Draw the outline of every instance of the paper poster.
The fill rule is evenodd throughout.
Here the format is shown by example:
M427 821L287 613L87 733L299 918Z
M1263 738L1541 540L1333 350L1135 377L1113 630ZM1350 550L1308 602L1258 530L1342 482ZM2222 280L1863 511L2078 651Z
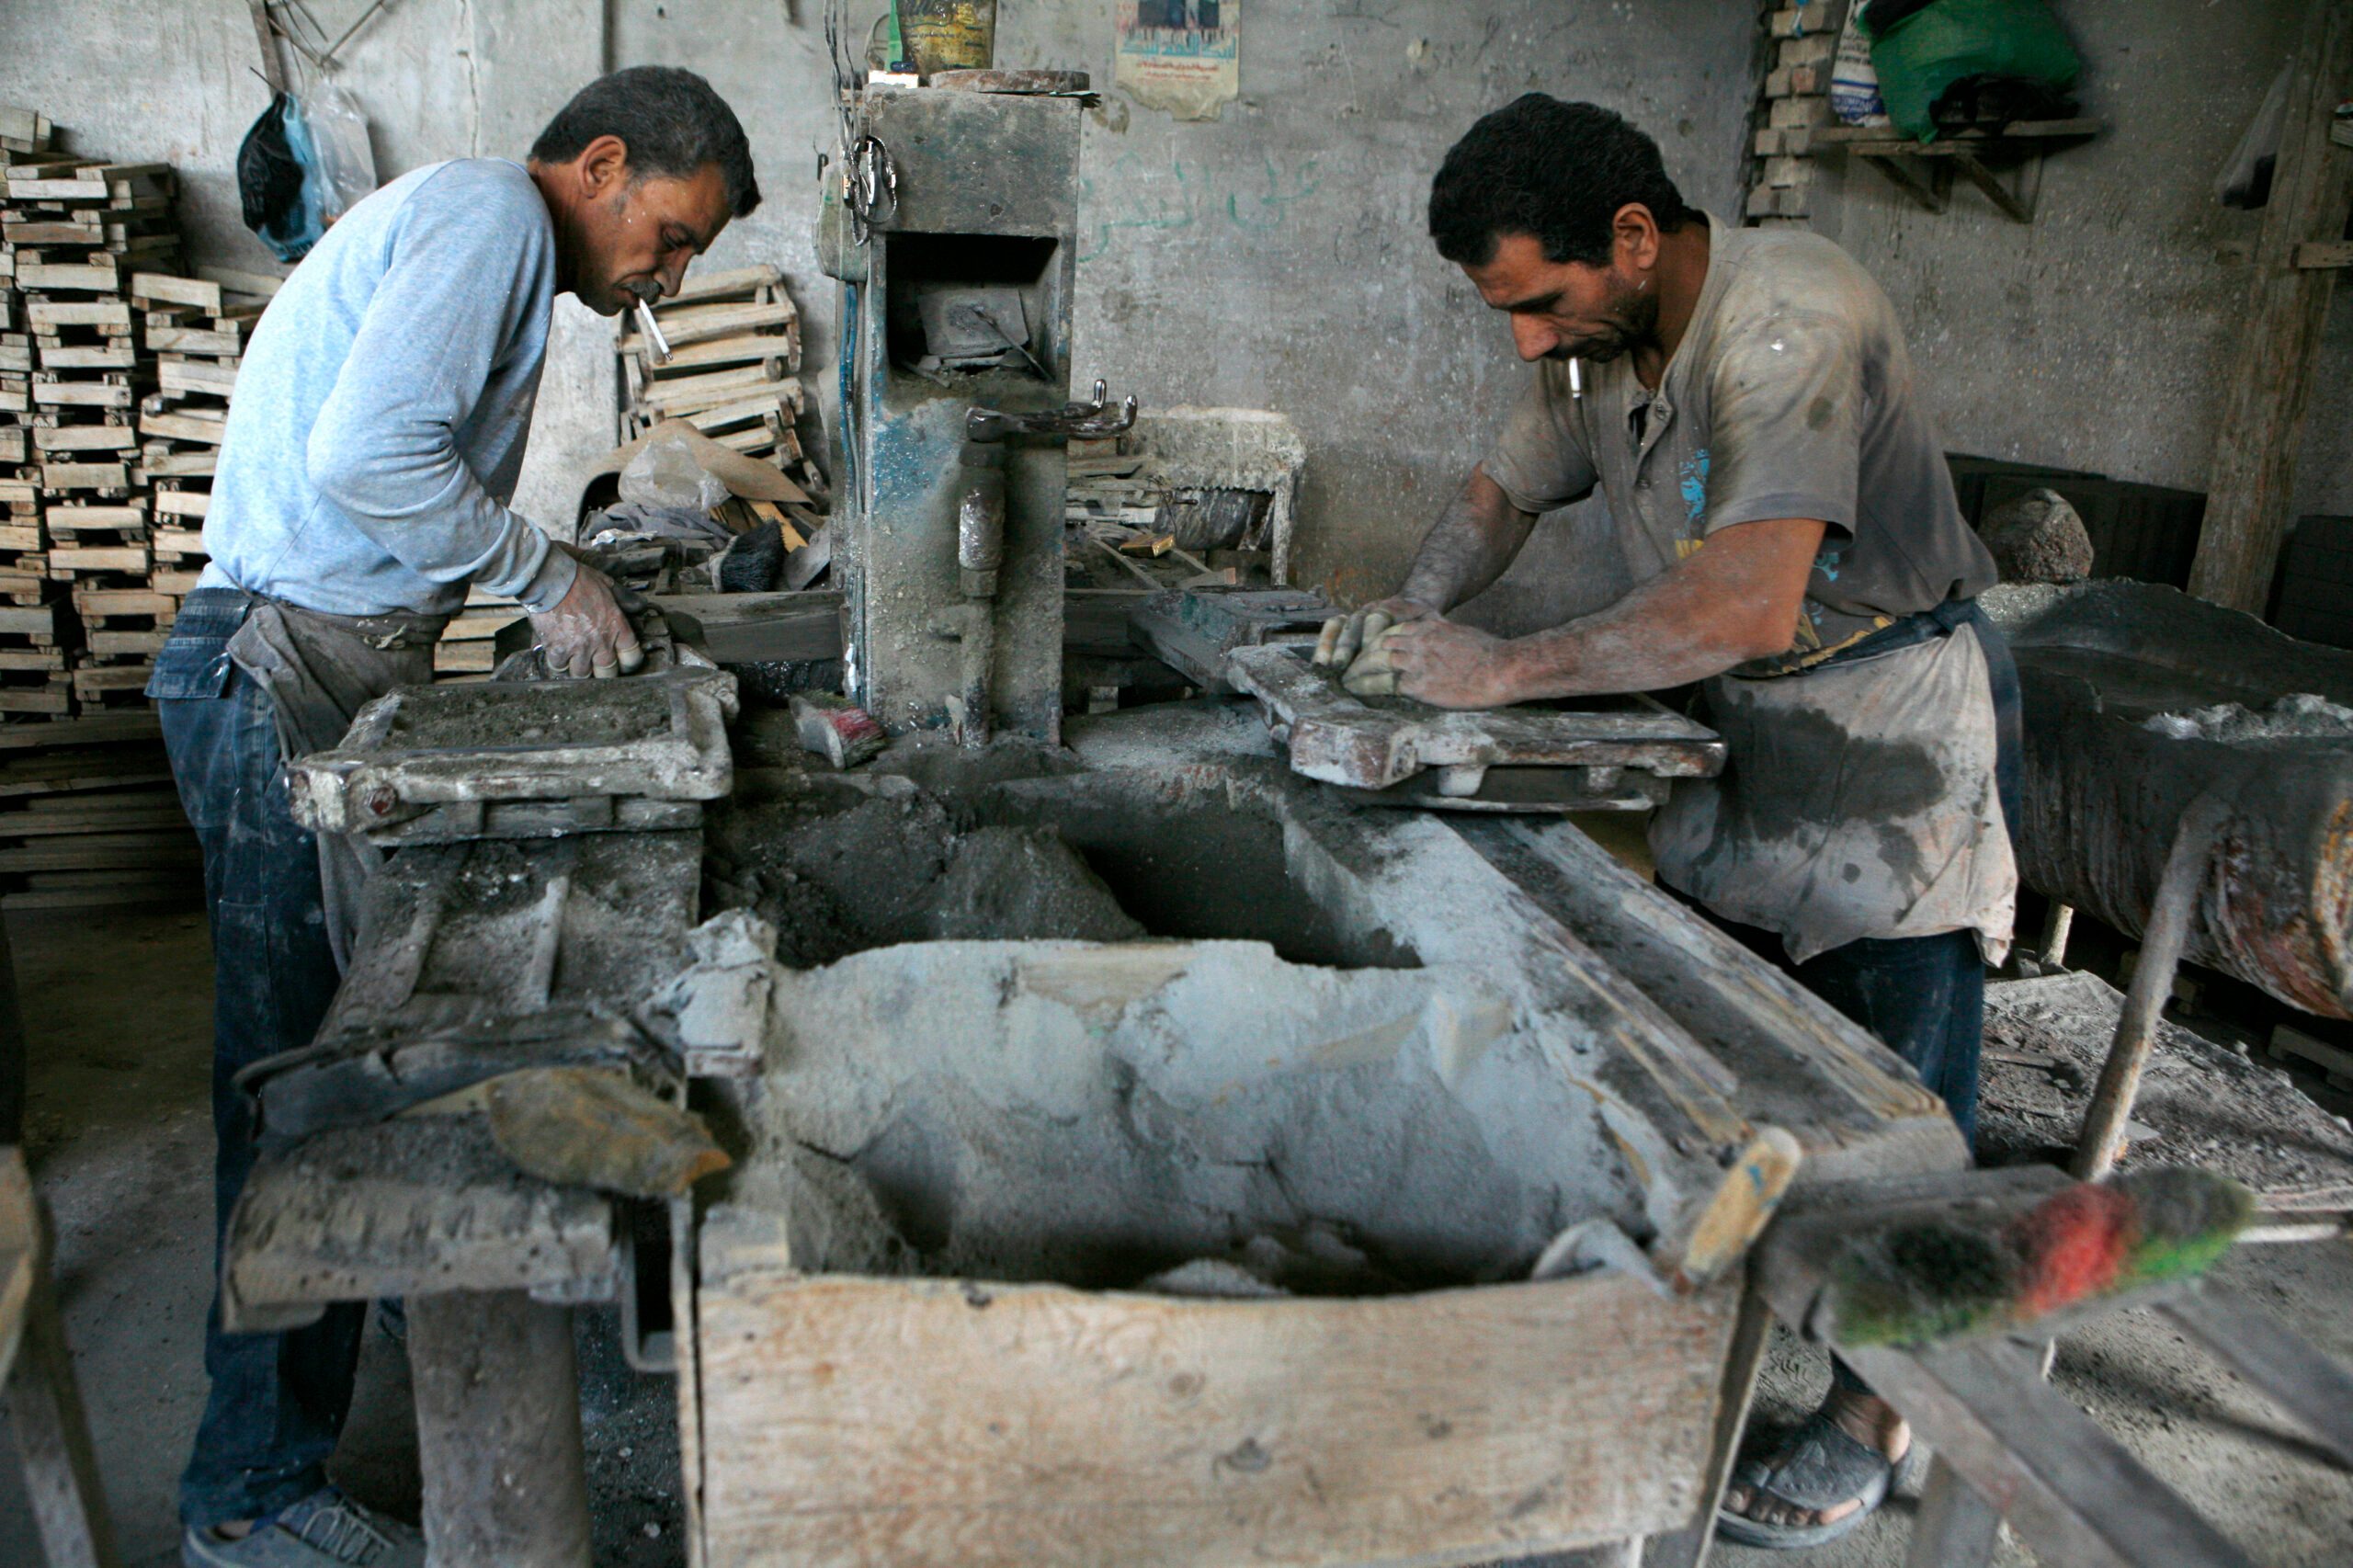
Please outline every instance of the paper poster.
M1238 61L1241 0L1120 0L1114 80L1143 108L1165 109L1179 120L1217 119L1222 104L1239 96Z

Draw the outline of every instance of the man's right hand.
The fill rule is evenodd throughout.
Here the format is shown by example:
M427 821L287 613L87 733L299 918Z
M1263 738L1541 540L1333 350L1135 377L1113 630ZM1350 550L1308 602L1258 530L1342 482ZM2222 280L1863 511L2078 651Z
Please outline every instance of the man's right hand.
M582 562L571 588L551 609L529 618L549 674L585 678L608 678L634 672L643 664L643 654L637 636L617 601L611 582L602 573Z
M1440 608L1411 597L1395 597L1367 605L1347 615L1328 619L1322 628L1313 661L1313 665L1345 671L1365 649L1393 625L1442 615Z

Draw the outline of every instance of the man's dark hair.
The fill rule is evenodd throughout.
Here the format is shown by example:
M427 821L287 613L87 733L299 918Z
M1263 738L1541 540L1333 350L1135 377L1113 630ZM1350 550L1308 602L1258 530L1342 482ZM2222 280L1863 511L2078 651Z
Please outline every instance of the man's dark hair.
M624 142L632 176L688 179L708 165L718 165L725 185L732 216L739 218L751 214L760 201L747 139L733 111L701 75L680 68L639 65L603 75L581 89L547 126L529 150L531 159L551 165L570 162L599 136L613 135Z
M1529 93L1481 119L1449 151L1433 182L1427 213L1430 233L1443 256L1459 265L1480 267L1491 260L1501 237L1522 233L1538 239L1547 260L1603 267L1612 258L1614 215L1628 203L1643 204L1663 231L1677 230L1696 216L1667 176L1655 142L1622 117L1598 106Z

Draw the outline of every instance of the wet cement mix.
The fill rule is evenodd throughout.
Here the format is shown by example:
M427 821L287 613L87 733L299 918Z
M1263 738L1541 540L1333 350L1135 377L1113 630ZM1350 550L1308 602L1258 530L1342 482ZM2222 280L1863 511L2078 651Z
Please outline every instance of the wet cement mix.
M940 799L902 779L873 779L883 790L870 795L847 785L814 778L771 799L733 802L707 818L708 915L732 908L752 908L779 931L778 961L796 970L820 967L866 949L900 943L962 938L1132 940L1145 934L1086 863L1051 828L959 824Z
M2165 1164L2199 1165L2239 1180L2273 1208L2343 1207L2353 1202L2353 1128L2308 1099L2286 1072L2241 1055L2172 1022L2164 1022L2135 1103L2132 1119L2157 1134L2132 1142L2120 1166ZM2074 1145L2115 1030L2122 994L2097 976L2080 972L1988 985L1978 1134L1981 1165L2018 1164Z
M750 907L777 927L785 978L772 1018L768 1067L720 1118L751 1146L727 1198L789 1220L794 1256L826 1273L961 1277L1203 1295L1360 1295L1522 1277L1543 1244L1567 1223L1600 1213L1640 1225L1641 1185L1605 1156L1591 1104L1480 980L1439 968L1293 964L1259 941L1155 942L1053 826L982 821L963 790L938 796L905 778L776 773L710 818L707 908Z

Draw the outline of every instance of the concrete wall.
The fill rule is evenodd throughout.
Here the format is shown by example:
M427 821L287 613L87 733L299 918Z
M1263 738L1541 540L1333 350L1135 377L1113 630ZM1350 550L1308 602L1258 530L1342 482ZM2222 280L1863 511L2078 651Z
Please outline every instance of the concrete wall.
M2111 130L2100 139L2046 159L2035 223L2013 225L1972 192L1961 191L1941 216L1918 209L1869 167L1851 165L1837 181L1836 201L1816 204L1819 222L1878 276L1903 316L1950 446L1983 455L2100 472L2115 477L2200 490L2211 461L2213 427L2236 357L2250 281L2247 263L2262 217L2221 207L2211 187L2297 39L2304 6L2286 0L2218 6L2206 0L2063 0L2058 7L2085 62L2077 96ZM2335 309L2299 475L2300 512L2353 510L2353 306Z
M1612 103L1654 131L1688 195L1732 211L1759 44L1750 7L1709 0L1253 0L1245 27L1241 98L1215 123L1177 123L1108 89L1086 128L1078 369L1156 404L1222 403L1281 409L1302 427L1312 459L1299 555L1304 575L1353 597L1386 590L1523 379L1503 331L1422 237L1421 202L1442 151L1477 114L1532 86ZM2012 226L1966 193L1941 217L1907 208L1866 168L1847 173L1829 228L1882 278L1905 319L1952 445L2192 488L2202 483L2258 219L2215 206L2207 187L2292 40L2296 5L2210 6L2206 0L2067 0L2062 8L2086 60L2082 96L2112 133L2048 162L2035 225ZM813 166L833 138L821 0L395 0L352 41L340 79L369 112L383 174L467 153L516 154L575 85L607 65L671 62L705 72L735 106L752 136L767 202L721 238L711 265L772 260L788 270L808 315L813 385L829 404L834 299L812 256ZM238 222L233 167L238 140L267 100L243 0L44 0L0 7L0 99L42 107L90 150L181 166L187 223L199 257L251 267L264 255ZM604 325L578 312L562 324L521 503L545 514L569 500L565 473L608 445L612 387ZM1108 87L1114 0L1004 0L1000 63L1078 65ZM2353 510L2353 307L2336 311L2302 483L2303 510ZM1553 525L1488 609L1506 624L1550 613L1579 517Z
M1162 407L1183 403L1276 408L1298 423L1311 455L1299 558L1302 574L1352 597L1393 586L1433 513L1466 472L1521 376L1504 333L1423 236L1427 185L1445 150L1476 116L1532 87L1612 103L1660 132L1675 174L1710 202L1730 202L1747 112L1753 28L1744 7L1710 0L1669 0L1636 7L1574 0L1255 0L1245 15L1241 97L1216 122L1177 123L1110 90L1085 128L1085 198L1078 270L1077 370ZM775 257L798 278L812 276L809 192L816 154L832 144L819 4L749 6L726 0L628 1L613 7L615 61L685 64L708 74L746 120L772 202L722 242L732 254ZM1108 89L1114 0L1002 0L998 63L1084 67ZM830 350L831 300L811 297L813 359Z
M1733 201L1756 41L1748 7L1710 0L1254 0L1244 30L1241 98L1215 123L1178 124L1109 90L1086 126L1077 349L1080 370L1156 404L1223 403L1279 408L1299 424L1312 455L1300 561L1306 574L1354 597L1393 585L1426 523L1467 469L1522 376L1503 333L1421 233L1427 182L1445 149L1476 115L1530 87L1612 103L1656 131L1686 191L1724 210ZM808 315L811 365L830 362L834 300L812 256L815 157L833 142L822 0L394 0L348 46L339 79L369 112L382 175L472 153L515 155L572 90L605 64L674 62L704 72L735 107L752 137L767 202L715 246L712 266L771 260L788 270ZM238 220L233 161L243 132L267 102L244 0L46 0L0 6L0 98L44 108L85 147L123 159L167 159L183 169L187 224L199 258L252 267L265 256ZM521 505L555 506L565 466L609 445L610 372L593 321L559 335ZM1005 0L999 63L1075 65L1109 85L1114 0ZM333 28L357 9L317 1L312 7Z

